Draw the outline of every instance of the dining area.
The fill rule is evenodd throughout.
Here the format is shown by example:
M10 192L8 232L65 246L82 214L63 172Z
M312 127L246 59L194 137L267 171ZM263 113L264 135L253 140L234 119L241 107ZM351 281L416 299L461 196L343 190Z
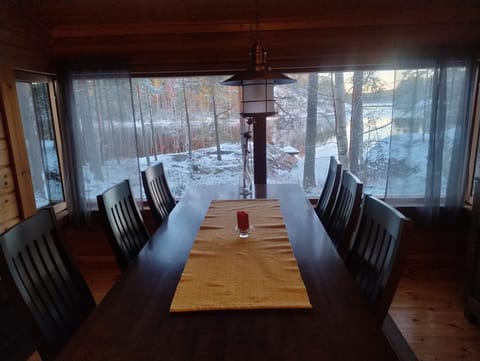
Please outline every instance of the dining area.
M261 360L401 360L381 327L393 295L385 302L381 295L391 292L386 280L400 271L391 265L387 253L394 261L396 248L382 251L380 245L365 247L360 236L349 248L359 254L360 246L370 250L369 256L363 257L373 265L388 264L387 276L379 283L375 277L364 277L359 270L359 257L348 260L342 256L304 191L296 184L268 184L254 186L248 196L239 194L237 187L200 185L189 189L181 199L170 207L162 219L156 218L157 229L149 235L134 202L128 209L128 193L120 206L108 208L107 191L98 197L100 213L116 213L117 220L104 220L111 245L122 273L99 304L93 307L88 301L88 311L79 318L78 327L51 352L39 352L43 360ZM126 240L139 231L142 235L137 247L116 242L115 238ZM363 213L368 214L374 202L365 196ZM133 252L120 263L121 249ZM367 229L361 222L357 234L373 233ZM119 221L118 217L138 214L129 221ZM40 295L43 304L56 297ZM123 231L112 229L111 224L123 225ZM83 282L80 293L88 293ZM374 296L365 291L370 288L374 290ZM405 228L410 225L405 217ZM379 249L375 254L371 247Z
M147 0L23 1L9 0L0 5L0 298L0 361L151 360L380 360L423 361L480 360L478 261L475 183L479 173L479 95L480 13L477 2L368 2L322 3L310 1L158 2Z

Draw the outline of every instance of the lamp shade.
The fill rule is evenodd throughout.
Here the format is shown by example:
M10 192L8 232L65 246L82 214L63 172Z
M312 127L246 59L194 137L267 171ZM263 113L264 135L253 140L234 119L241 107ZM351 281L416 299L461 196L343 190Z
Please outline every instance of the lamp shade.
M250 58L247 70L236 74L221 83L222 85L233 86L242 86L242 96L240 114L244 117L252 117L260 115L269 116L275 114L274 101L274 85L279 84L286 84L295 82L296 80L290 78L280 72L272 71L267 65L265 60L266 56L263 46L258 40L253 45L249 54Z

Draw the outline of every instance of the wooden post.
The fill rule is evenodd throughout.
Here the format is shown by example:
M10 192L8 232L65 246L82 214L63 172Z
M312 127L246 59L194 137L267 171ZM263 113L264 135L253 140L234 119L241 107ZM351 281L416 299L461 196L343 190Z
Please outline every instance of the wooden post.
M253 129L254 164L254 184L266 184L267 178L267 168L266 145L266 115L255 116L255 118Z

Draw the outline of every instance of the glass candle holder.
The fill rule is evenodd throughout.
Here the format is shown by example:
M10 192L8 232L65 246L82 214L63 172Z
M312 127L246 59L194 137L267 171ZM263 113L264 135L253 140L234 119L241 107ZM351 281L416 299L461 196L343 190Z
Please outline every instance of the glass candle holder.
M249 229L249 222L248 213L244 211L237 211L237 227L239 234L240 238L246 238L248 237Z

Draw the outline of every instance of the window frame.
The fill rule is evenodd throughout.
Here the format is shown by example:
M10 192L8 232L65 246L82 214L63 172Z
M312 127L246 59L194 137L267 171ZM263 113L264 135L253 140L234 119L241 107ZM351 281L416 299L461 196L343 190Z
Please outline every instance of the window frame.
M478 173L480 169L479 163L480 127L480 61L477 61L475 65L475 72L473 77L471 114L469 115L472 131L471 130L470 149L468 156L468 168L467 183L465 191L465 203L469 205L473 205L473 196L475 178L480 176Z
M43 82L47 84L48 93L52 120L52 125L55 136L61 182L64 196L64 200L60 202L50 205L54 210L57 215L67 210L67 192L65 188L65 172L61 132L59 119L55 83L54 74L32 72L21 70L15 70L14 73L15 79L15 83L20 82ZM23 126L21 121L18 127L22 127L22 133L23 131ZM17 103L18 101L18 93L17 95ZM32 189L33 191L33 184Z

